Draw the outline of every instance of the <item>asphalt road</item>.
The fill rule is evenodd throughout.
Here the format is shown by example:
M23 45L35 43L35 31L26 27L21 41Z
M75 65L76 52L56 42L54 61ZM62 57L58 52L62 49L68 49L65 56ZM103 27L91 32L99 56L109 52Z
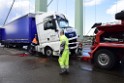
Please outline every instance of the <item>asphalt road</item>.
M5 48L0 48L0 83L124 83L124 70L123 66L118 66L117 68L110 71L103 70L94 68L90 63L80 61L79 59L77 60L71 60L70 63L70 74L68 75L62 75L64 76L59 75L59 73L60 69L57 61L57 57L50 57L52 58L43 57L27 56L23 57L19 55L25 53L25 51L21 50Z

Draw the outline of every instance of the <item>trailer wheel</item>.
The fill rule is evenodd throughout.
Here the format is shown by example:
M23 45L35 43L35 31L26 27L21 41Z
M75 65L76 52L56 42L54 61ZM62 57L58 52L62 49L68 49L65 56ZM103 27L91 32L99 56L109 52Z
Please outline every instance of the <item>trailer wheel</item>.
M102 50L98 50L95 54L94 58L95 66L96 66L103 69L108 69L108 70L114 67L115 65L116 59L114 55L111 51L104 49L100 49Z
M48 56L52 56L53 55L53 51L50 47L46 47L45 50L45 55Z

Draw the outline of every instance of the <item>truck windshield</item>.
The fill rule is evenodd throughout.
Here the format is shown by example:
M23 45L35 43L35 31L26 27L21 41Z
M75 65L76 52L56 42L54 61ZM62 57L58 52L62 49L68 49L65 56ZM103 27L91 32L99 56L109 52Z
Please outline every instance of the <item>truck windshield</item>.
M57 21L60 28L69 28L69 25L68 20L59 16L57 16Z

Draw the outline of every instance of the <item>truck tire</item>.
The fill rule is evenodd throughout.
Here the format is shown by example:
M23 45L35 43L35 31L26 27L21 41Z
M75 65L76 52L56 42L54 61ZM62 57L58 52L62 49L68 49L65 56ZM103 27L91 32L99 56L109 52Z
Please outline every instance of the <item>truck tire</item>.
M95 54L94 58L95 66L96 66L100 68L109 70L113 68L115 66L116 60L115 56L114 55L111 51L104 49L100 49L102 50L98 50Z
M48 56L52 56L53 55L53 51L50 47L46 47L45 50L45 55Z

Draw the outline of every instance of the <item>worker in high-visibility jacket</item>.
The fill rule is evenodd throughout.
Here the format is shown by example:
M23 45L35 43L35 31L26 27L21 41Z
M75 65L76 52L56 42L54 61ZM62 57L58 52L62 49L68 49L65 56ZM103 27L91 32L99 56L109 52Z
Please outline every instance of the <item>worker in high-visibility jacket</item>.
M37 41L35 37L32 42L33 45L36 45L37 43Z
M70 54L68 44L68 38L64 35L64 31L62 30L60 33L60 41L61 45L60 46L60 51L61 49L60 55L58 60L61 68L61 72L60 73L61 75L67 73L69 73L69 52Z
M37 45L38 43L37 34L35 34L35 38L34 36L32 43L33 45Z
M35 46L38 45L38 41L37 34L35 34L35 36L32 41L31 46L29 50L30 55L31 54L34 54L35 52Z

